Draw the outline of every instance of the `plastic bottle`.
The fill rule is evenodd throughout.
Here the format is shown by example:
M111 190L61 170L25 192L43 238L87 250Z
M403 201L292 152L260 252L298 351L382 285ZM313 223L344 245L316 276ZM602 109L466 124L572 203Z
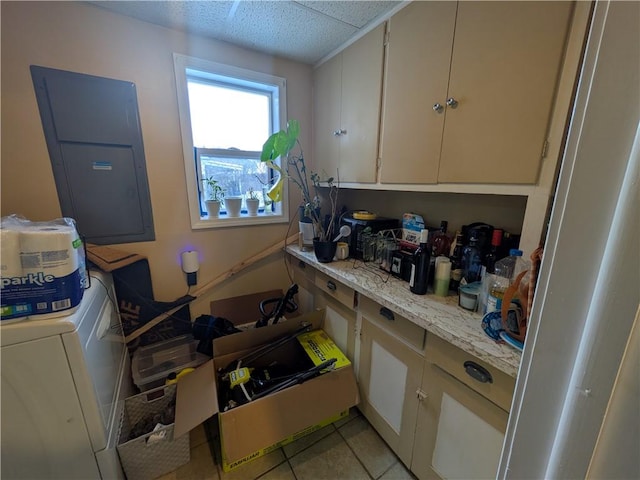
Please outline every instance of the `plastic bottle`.
M428 229L421 229L420 244L413 256L413 263L409 285L411 293L422 295L426 294L430 265L430 256L428 244Z
M501 309L503 296L506 290L520 273L524 270L529 270L530 264L522 257L523 253L521 250L511 249L508 256L500 260L495 263L495 269L493 281L489 289L486 311L487 313L492 311Z
M478 239L478 230L472 229L470 233L469 244L464 248L462 260L463 277L467 283L472 283L481 280L482 259L480 250L477 245Z

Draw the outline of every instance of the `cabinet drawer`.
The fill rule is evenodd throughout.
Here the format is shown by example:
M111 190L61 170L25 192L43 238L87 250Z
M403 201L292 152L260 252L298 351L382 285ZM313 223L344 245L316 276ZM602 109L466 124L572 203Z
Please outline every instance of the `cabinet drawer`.
M426 343L426 359L465 384L506 411L510 411L512 396L515 385L515 379L444 340L434 335L428 335Z
M365 297L360 297L360 302L359 309L366 318L381 326L394 335L415 348L419 351L422 351L425 344L426 330L388 308L381 305Z
M315 285L330 296L350 309L354 308L355 291L352 289L326 275L320 272L316 272L315 279Z
M292 257L291 258L291 265L292 275L293 281L303 288L310 290L313 285L315 285L315 278L316 270L303 262Z

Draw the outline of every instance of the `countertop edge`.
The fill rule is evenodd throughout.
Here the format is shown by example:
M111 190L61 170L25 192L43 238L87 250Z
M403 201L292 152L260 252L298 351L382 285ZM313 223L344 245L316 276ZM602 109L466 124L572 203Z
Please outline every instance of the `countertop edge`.
M521 353L508 345L496 343L485 334L481 327L482 315L464 310L458 306L456 295L444 298L430 294L419 296L410 293L405 282L390 276L381 270L376 271L362 262L351 259L326 263L319 263L312 252L305 251L296 246L289 245L286 249L287 253L378 303L393 310L424 329L514 378L517 374L521 358ZM365 281L376 283L375 289L366 286Z

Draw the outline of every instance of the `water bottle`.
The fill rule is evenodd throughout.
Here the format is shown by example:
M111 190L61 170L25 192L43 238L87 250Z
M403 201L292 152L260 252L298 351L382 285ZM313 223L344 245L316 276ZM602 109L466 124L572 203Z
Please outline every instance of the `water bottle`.
M481 261L482 259L480 250L477 245L478 238L477 236L477 232L474 228L470 233L469 244L463 249L462 259L463 277L467 283L472 283L481 280L481 269L482 265Z
M496 310L501 310L503 297L506 290L520 273L524 270L530 270L530 263L522 257L523 251L516 249L511 249L508 256L500 260L495 263L495 269L487 300L486 313Z

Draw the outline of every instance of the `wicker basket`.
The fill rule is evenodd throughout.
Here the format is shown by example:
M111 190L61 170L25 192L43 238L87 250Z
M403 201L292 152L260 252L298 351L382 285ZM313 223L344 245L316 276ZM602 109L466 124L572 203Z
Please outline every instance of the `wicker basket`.
M176 383L147 391L141 394L125 399L125 406L121 424L120 439L117 449L122 465L128 480L151 480L174 470L190 461L190 445L188 432L177 439L173 437L174 424L167 425L153 431L129 440L131 430L139 421L167 410L172 403L175 408L176 388Z

